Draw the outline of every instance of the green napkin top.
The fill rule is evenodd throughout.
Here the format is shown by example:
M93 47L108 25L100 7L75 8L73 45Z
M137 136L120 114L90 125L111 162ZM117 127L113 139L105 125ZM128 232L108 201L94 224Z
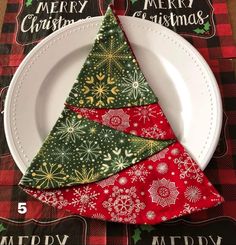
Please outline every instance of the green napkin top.
M145 105L157 102L157 98L148 84L140 68L124 34L117 19L113 13L111 8L109 7L105 15L94 44L78 76L77 80L72 89L67 100L67 103L78 107L107 108L114 108L127 107L141 105Z
M131 134L127 134L96 122L76 115L76 113L70 110L65 108L37 154L32 161L30 166L20 182L20 184L29 187L43 189L47 189L63 187L94 182L108 177L160 151L175 141L173 140L155 140L139 137ZM157 102L157 98L149 86L144 76L139 67L126 38L116 18L112 12L111 8L108 8L93 47L66 101L67 104L79 107L96 108L116 108L150 104Z

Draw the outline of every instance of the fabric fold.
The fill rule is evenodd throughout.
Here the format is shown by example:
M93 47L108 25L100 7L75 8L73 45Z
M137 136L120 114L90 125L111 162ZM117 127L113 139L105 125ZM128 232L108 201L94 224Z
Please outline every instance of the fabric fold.
M43 144L40 150L33 160L30 167L19 183L22 185L40 189L47 189L63 187L93 182L103 179L124 169L158 152L174 142L174 140L159 140L147 139L115 130L107 126L80 116L70 110L65 108L49 135ZM89 178L83 176L83 171L90 172Z
M111 8L109 7L105 15L98 33L93 46L77 78L77 81L74 85L66 101L68 105L73 105L78 107L93 108L118 108L151 104L159 101L153 92L143 74L139 66L126 37L117 18L113 13Z
M84 117L102 124L117 130L128 133L145 138L153 139L170 140L177 139L158 102L150 105L130 107L115 109L108 109L86 108L81 108L69 105L66 105L67 108L77 113L78 117Z
M58 208L66 210L86 217L124 223L139 224L155 224L193 213L220 204L223 199L208 180L198 166L192 159L180 143L174 143L155 155L128 168L104 180L88 184L72 187L54 190L45 190L25 189L26 192L43 202Z

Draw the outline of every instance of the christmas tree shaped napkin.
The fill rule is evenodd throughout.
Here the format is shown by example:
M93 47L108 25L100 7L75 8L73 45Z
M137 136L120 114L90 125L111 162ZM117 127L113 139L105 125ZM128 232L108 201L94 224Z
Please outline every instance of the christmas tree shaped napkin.
M94 44L65 103L65 108L20 182L26 192L46 203L88 217L126 223L153 224L217 205L224 200L209 182L200 169L176 138L158 103L157 98L148 84L140 68L117 18L109 6L105 15Z

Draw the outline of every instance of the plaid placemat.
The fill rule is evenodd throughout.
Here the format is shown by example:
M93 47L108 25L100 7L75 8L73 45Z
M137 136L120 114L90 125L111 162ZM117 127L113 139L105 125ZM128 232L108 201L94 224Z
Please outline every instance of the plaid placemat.
M39 221L53 221L60 218L65 217L71 216L71 214L65 211L57 209L42 203L23 192L18 185L18 183L22 175L13 160L10 154L5 154L0 157L0 218L4 218L16 221L24 221L32 219ZM86 225L86 245L103 245L107 244L106 239L106 222L89 219L85 219ZM20 214L18 211L19 203L26 203L25 207L27 208L27 212L24 214ZM48 202L52 202L49 195Z
M9 151L6 140L3 126L4 104L5 99L9 84L16 70L16 67L1 67L0 72L0 135L1 135L0 140L0 218L4 218L16 221L27 221L31 219L42 221L53 221L65 217L71 216L71 213L52 207L42 203L28 195L17 185L22 176L22 174L15 163ZM86 225L86 245L102 245L107 244L106 229L106 222L93 220L94 219L85 219ZM28 211L24 214L18 213L19 203L24 203ZM49 196L49 202L51 201Z
M236 219L236 213L235 209L236 203L236 109L236 82L232 60L217 60L214 58L225 58L236 57L236 53L234 43L232 37L232 31L231 26L228 21L227 8L225 1L213 0L213 5L215 13L216 35L212 38L208 39L188 37L187 39L195 46L206 59L214 72L220 88L223 102L224 116L224 120L220 142L214 155L205 172L210 181L215 185L226 201L223 205L188 216L184 219L192 221L204 220L219 216L228 216ZM51 220L68 216L69 214L61 210L45 205L25 194L17 185L21 175L12 158L9 151L4 134L3 123L3 112L0 116L0 212L0 217L16 220L27 220L32 218L40 220ZM7 11L4 20L3 30L0 39L0 96L1 94L0 106L1 112L4 110L3 105L6 93L12 77L17 67L25 56L37 43L23 46L16 43L16 23L15 19L23 0L8 0ZM129 241L128 234L129 226L115 223L109 223L86 219L88 227L87 245L93 244L126 245ZM26 202L28 210L27 214L18 214L18 202ZM122 14L122 7L120 11Z
M203 56L207 60L211 59L228 58L236 58L236 49L235 42L232 35L232 28L229 19L227 4L225 0L213 0L212 5L214 9L214 17L216 28L216 35L212 38L207 39L193 38L186 38Z
M0 39L0 62L2 66L18 66L24 58L38 42L37 41L50 34L52 31L51 29L42 31L38 38L33 37L37 36L37 32L30 34L30 33L23 35L19 38L17 34L19 28L16 19L20 19L20 14L23 10L23 7L26 11L32 7L36 0L8 0L8 2ZM185 38L194 45L204 57L213 59L220 58L232 58L236 57L236 49L232 34L232 30L228 15L226 0L211 0L212 6L214 10L215 33L211 38L193 37L184 35ZM87 15L78 15L72 18L84 18L87 16L97 16L104 13L106 7L110 0L91 0L87 3L91 12L84 13ZM144 0L122 0L117 2L116 8L118 13L122 14L133 15L132 8L135 7L136 2L140 2L144 3ZM30 44L30 41L23 41L31 35L34 42ZM62 18L70 18L68 13L61 13ZM49 17L42 14L38 18L42 20ZM43 25L43 21L42 23L37 19L34 25L41 23L40 25ZM175 26L169 26L170 29L177 31ZM50 15L58 17L59 14L52 14ZM20 44L19 42L25 42L26 44ZM63 23L67 25L70 21ZM48 11L44 6L43 8ZM209 0L203 0L206 1L211 1ZM70 1L66 4L68 5Z

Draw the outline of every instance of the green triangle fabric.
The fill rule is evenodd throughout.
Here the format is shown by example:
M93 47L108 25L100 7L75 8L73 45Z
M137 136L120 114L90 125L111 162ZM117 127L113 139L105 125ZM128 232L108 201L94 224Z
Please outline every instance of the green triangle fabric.
M80 116L78 117L76 113L65 107L60 117L37 154L32 161L26 173L21 180L20 184L31 188L46 189L65 187L98 181L114 174L160 151L175 141L173 140L156 140L140 137L119 131L89 119ZM83 108L102 108L111 109L126 107L147 105L157 102L157 98L149 86L144 76L139 67L126 38L116 18L109 7L105 15L93 47L78 76L77 81L74 85L66 101L67 105ZM103 135L109 135L109 141L104 139Z
M21 180L20 184L26 186L41 189L47 189L70 186L98 181L116 173L158 152L174 142L174 140L151 140L118 131L109 127L88 119L82 117L78 117L75 113L65 108L60 117L42 146L39 152L33 160L25 175ZM105 138L104 134L109 135L110 142Z
M157 102L157 98L148 84L141 70L129 45L124 33L121 28L118 21L114 15L111 8L109 7L105 15L92 49L80 72L67 100L67 103L78 107L99 108L117 108L151 104Z

